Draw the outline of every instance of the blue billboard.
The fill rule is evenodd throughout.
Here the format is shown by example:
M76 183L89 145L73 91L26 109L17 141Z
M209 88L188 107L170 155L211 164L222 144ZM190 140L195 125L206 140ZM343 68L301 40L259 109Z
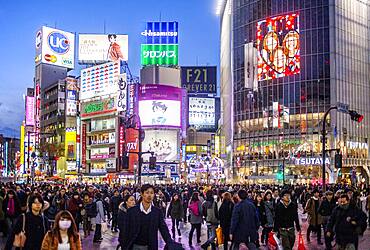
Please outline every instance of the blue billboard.
M140 34L145 37L143 44L178 44L178 22L147 22L145 30Z

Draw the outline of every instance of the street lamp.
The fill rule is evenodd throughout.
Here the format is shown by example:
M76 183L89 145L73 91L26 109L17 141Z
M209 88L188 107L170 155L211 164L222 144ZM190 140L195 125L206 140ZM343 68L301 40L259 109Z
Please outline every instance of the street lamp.
M339 103L335 106L333 106L328 109L325 113L323 118L322 137L322 180L323 190L325 193L326 189L326 177L325 179L326 171L325 161L326 155L326 151L332 151L330 150L326 150L325 146L326 142L326 119L331 110L337 110L340 112L345 113L350 115L351 119L351 120L356 121L360 123L363 120L364 116L360 114L353 110L348 110L349 106L345 104Z

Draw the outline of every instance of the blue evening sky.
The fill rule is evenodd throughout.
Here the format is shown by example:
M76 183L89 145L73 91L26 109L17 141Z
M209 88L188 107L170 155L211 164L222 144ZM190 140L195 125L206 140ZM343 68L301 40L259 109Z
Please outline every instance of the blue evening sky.
M91 0L87 1L77 0L66 0L62 1L48 0L34 0L30 1L22 0L0 0L0 50L1 60L0 83L0 133L4 133L8 136L18 136L21 122L24 118L24 103L22 95L26 92L26 87L33 87L35 46L35 33L40 26L45 25L72 32L81 33L104 33L104 21L107 33L129 34L129 65L134 75L139 75L140 65L140 46L141 40L140 33L144 28L147 21L178 21L179 25L179 64L184 66L199 65L219 65L219 18L215 15L216 0L99 0Z

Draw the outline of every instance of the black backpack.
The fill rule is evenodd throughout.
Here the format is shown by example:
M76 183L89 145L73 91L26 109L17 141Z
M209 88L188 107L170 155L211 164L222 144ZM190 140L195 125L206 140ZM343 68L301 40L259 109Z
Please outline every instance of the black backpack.
M92 218L96 217L98 213L97 208L96 201L92 201L94 202L85 205L85 207L86 213L88 217Z

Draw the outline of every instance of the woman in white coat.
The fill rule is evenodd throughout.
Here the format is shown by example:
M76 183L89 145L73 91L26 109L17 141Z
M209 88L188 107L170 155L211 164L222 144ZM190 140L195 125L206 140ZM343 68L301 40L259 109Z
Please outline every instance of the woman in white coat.
M97 193L95 196L95 200L96 204L97 214L95 218L96 225L95 232L93 240L94 243L99 243L103 240L102 235L102 223L104 223L106 222L105 217L103 203L101 199L102 199L102 197L101 193Z

